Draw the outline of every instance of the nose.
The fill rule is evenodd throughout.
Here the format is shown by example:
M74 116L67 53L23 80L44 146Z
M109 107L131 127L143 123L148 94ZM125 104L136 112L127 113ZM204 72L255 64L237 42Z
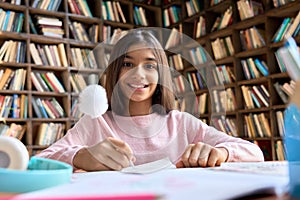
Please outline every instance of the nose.
M133 78L137 79L141 79L145 78L146 74L145 75L145 71L142 65L139 65L135 67L132 69L132 72Z

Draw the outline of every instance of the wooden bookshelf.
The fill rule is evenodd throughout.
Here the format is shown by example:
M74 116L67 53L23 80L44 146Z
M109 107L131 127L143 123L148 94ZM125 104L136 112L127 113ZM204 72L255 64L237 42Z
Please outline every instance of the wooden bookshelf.
M300 9L299 0L276 7L272 1L261 0L264 12L241 21L236 1L230 0L225 0L213 5L210 0L198 1L177 0L171 1L131 1L123 0L115 1L97 0L85 1L79 0L82 6L85 2L89 9L83 6L75 8L72 0L61 0L54 10L41 9L47 5L39 4L32 8L36 0L21 0L19 6L8 3L0 3L1 10L22 13L23 17L22 27L20 31L13 31L1 30L0 35L0 49L6 41L22 42L26 45L20 46L23 57L18 60L1 58L0 70L8 68L14 71L21 69L26 70L26 78L22 89L18 90L6 89L0 91L0 95L6 96L21 95L28 97L26 116L13 118L11 114L4 119L8 125L14 123L23 125L27 128L21 140L27 147L30 155L34 155L37 151L44 149L48 145L36 145L40 125L46 123L62 124L64 133L76 122L81 115L74 108L73 103L77 100L80 87L77 83L83 80L93 79L103 72L101 64L97 63L96 67L84 67L77 62L80 57L93 63L93 58L86 56L101 42L112 36L114 32L142 27L159 27L171 29L176 28L199 43L214 62L203 73L207 77L211 77L215 66L219 67L223 65L230 69L234 80L220 85L209 78L209 88L205 87L192 91L197 96L207 94L207 108L201 111L200 118L217 127L218 119L232 121L236 126L236 135L245 139L257 142L265 152L266 160L277 160L276 151L277 141L282 141L277 125L276 112L285 110L286 104L280 99L273 85L276 82L282 83L290 81L288 74L280 71L275 54L276 50L283 45L283 41L275 43L271 40L284 18L296 16ZM246 108L241 86L264 85L270 94L269 105L258 108ZM268 120L272 136L257 137L259 136L249 137L245 130L245 116L263 113ZM63 115L55 118L38 117L31 101L37 98L50 101L54 97L64 110ZM52 90L46 91L38 90L31 79L31 73L46 73L51 71L64 87L64 91L58 93ZM269 75L247 79L243 71L241 61L250 58L264 60L268 67ZM263 33L264 45L257 48L245 49L241 41L241 32L256 26ZM226 110L216 108L217 105L210 96L228 88L234 93L237 107ZM37 25L37 17L53 17L61 21L61 26L56 26L56 31L62 35L54 37L46 36ZM230 54L226 54L219 59L215 59L212 43L218 39L225 39L227 36L231 39L234 52ZM230 6L232 10L232 18L228 26L210 32L217 18L222 16ZM49 52L47 48L54 49L48 53L48 62L42 59L42 64L37 64L31 54L30 44L34 44L40 54L42 50ZM196 68L183 58L183 69L177 70L187 78L188 74L197 72ZM120 6L124 19L121 14L112 20L106 8L107 4ZM59 47L64 49L66 61L59 62L49 63L49 59L55 59L55 49ZM195 36L195 28L201 16L205 21L205 30L199 38ZM166 10L176 9L177 16L166 25L165 14ZM197 1L199 6L198 12L191 13L187 11L187 5ZM145 18L138 21L139 16L135 16L135 9L144 11ZM180 50L184 56L188 56L191 47L187 47ZM300 41L299 35L295 37L299 45ZM36 28L36 35L32 25Z
M220 87L222 91L231 88L235 94L237 104L237 108L233 110L219 111L215 112L216 100L213 98L209 98L208 110L206 114L202 116L215 127L222 130L215 119L223 117L231 119L236 123L237 132L238 136L250 141L256 142L264 152L266 160L279 160L276 154L277 144L283 139L279 132L276 112L282 111L286 108L286 104L280 98L274 87L274 82L284 83L289 82L290 78L286 72L282 72L278 65L275 54L276 50L283 45L283 41L273 42L273 36L281 24L285 17L296 18L300 8L299 1L289 2L285 5L275 7L272 1L261 1L263 6L264 12L249 18L242 20L240 19L238 7L236 1L224 0L212 6L209 1L205 1L201 11L191 16L187 17L187 13L183 13L183 20L179 22L182 23L184 33L195 39L206 50L213 60L216 66L224 65L229 66L237 80L223 84L224 88ZM255 106L252 108L246 106L241 86L251 87L263 85L268 91L270 95L267 106L263 105L259 107ZM267 64L269 74L256 77L246 78L243 71L241 61L249 58L263 60ZM245 125L245 120L246 116L260 115L264 114L265 119L269 121L270 136L264 128L262 131L263 135L259 135L258 129L256 135L249 135L246 130ZM244 48L240 36L241 32L253 27L259 29L263 35L264 44L256 48ZM231 37L234 49L234 53L216 59L213 49L213 41L219 38L221 39L227 37ZM231 6L233 10L231 24L221 29L210 32L218 16L220 16ZM200 16L206 19L205 23L206 34L199 38L195 38L194 24L198 21ZM214 90L219 90L220 86L216 84L205 90L195 91L196 95L205 92L209 92L209 95L214 95ZM190 67L190 66L182 71L186 74L196 68ZM212 77L212 70L207 70L207 77ZM300 43L299 33L295 38L298 44ZM262 119L258 118L258 122L262 124ZM220 121L224 124L224 118ZM185 3L181 4L184 8ZM254 128L257 129L254 123Z

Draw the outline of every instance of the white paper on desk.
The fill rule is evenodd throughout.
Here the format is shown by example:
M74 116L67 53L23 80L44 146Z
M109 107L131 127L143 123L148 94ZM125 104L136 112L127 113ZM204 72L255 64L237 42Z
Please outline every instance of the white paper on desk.
M220 167L215 167L211 169L221 170L224 170L237 172L254 173L267 175L284 176L288 176L288 162L286 161L267 161L263 162L226 162L222 163Z
M73 183L21 195L14 199L26 199L59 198L68 197L69 199L73 197L100 197L106 195L119 195L148 193L162 196L164 200L200 199L210 200L231 199L251 194L254 194L263 192L281 194L286 191L286 187L288 183L288 176L272 176L260 174L242 173L223 171L219 171L201 168L182 168L180 169L166 169L153 173L141 175L123 173L114 171L98 172L93 172L74 174L77 178Z
M135 166L125 168L121 170L121 172L126 173L140 174L144 174L156 172L164 169L168 169L172 168L175 169L176 167L167 157L162 159L148 163Z

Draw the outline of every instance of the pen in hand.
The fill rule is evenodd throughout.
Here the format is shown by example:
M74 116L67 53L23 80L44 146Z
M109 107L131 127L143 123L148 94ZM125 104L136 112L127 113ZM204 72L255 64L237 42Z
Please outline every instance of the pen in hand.
M132 160L134 156L133 157L133 153L130 147L127 143L117 139L110 137L106 139L111 143L111 145L115 147L116 150L124 154L126 155L124 156L127 156L129 161L129 165L130 167L134 167L133 161Z

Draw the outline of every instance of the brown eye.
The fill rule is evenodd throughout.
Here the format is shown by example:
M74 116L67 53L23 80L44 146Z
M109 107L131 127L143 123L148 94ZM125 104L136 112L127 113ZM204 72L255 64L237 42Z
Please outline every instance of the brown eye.
M133 64L129 62L123 62L123 65L121 66L126 67L133 67Z
M156 69L157 67L157 65L155 64L147 64L143 66L147 69Z

